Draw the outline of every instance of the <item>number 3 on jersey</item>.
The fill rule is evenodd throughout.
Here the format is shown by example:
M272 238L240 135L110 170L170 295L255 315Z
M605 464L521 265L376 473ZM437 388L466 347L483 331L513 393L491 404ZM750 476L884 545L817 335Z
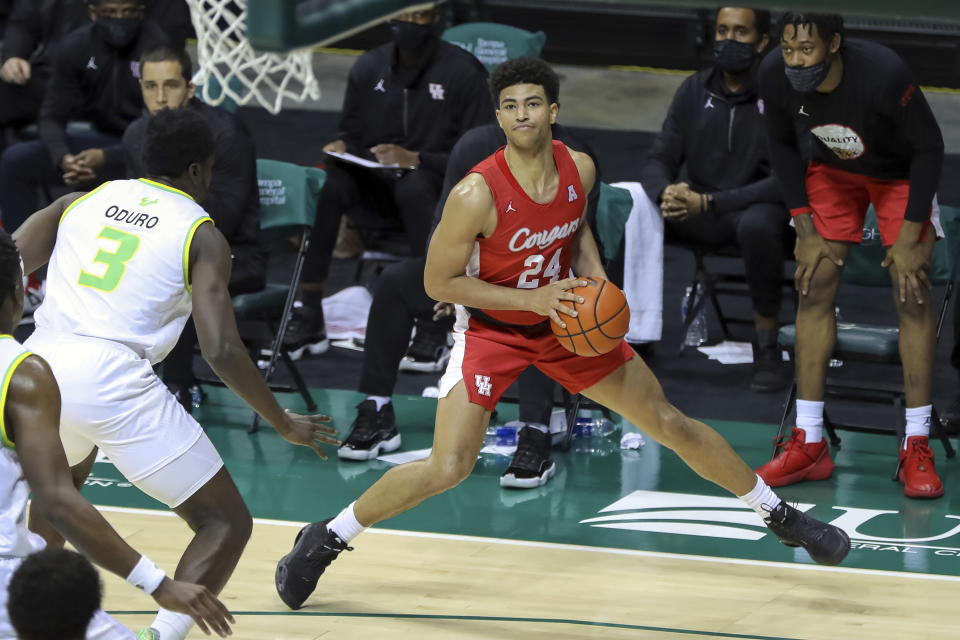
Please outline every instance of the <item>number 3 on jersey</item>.
M107 292L111 292L116 289L125 272L126 264L134 255L139 247L140 237L111 227L104 227L97 237L100 247L92 262L106 265L106 269L95 269L104 273L101 277L82 269L79 277L78 284Z
M560 270L560 255L562 250L562 246L554 253L545 270L543 268L545 260L544 256L539 254L528 256L524 262L524 267L528 267L521 274L518 280L517 288L538 288L541 284L541 280L546 279L543 284L548 284L556 282L559 278ZM540 275L541 270L544 272Z

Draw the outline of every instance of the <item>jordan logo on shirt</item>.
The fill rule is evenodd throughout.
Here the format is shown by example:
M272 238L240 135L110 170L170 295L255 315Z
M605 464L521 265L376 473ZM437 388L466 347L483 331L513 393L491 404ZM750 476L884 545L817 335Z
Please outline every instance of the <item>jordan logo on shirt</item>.
M512 199L510 202L509 200L508 206L505 212L505 214L509 214L511 212L515 212L517 211L513 205Z
M478 374L475 374L475 383L478 395L490 397L491 395L492 385L490 377Z
M578 196L575 189L573 185L568 185L568 202L572 202L578 199Z
M99 69L98 68L95 62L95 57L91 56L86 66L87 69L95 70Z
M704 109L711 108L715 108L715 107L712 102L712 96L710 96L704 105Z
M378 91L386 93L386 91L384 85L384 80L382 77L373 88L374 91Z
M811 115L809 113L805 112L804 105L801 105L797 114L808 117Z

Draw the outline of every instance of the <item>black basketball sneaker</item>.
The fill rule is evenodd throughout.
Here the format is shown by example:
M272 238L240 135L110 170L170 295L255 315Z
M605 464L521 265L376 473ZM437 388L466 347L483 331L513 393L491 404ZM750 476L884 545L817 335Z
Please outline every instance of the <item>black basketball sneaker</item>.
M832 566L838 564L845 558L851 547L848 535L841 529L808 516L782 500L777 507L768 511L769 515L764 521L768 527L784 545L791 547L803 547L814 561L820 564Z
M293 549L278 562L275 577L276 589L282 601L291 609L299 609L315 589L319 578L334 559L343 551L352 551L353 549L326 527L331 519L309 524L298 533Z

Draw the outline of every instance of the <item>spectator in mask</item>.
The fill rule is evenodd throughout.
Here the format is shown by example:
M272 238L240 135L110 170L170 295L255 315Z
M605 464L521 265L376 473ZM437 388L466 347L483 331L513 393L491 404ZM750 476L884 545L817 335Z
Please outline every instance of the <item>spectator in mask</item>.
M126 127L142 114L143 104L139 83L139 58L144 51L167 42L168 38L160 27L145 19L146 5L145 0L95 0L88 4L91 23L72 32L59 43L53 58L51 75L39 114L40 140L14 144L6 149L0 159L0 208L4 228L12 232L38 207L37 189L64 184L83 189L97 181L125 177L121 137ZM68 134L66 123L71 120L89 121L91 130Z
M323 147L325 152L347 152L400 168L372 169L329 159L326 165L327 177L318 206L314 231L304 267L302 283L302 308L296 310L286 334L286 345L294 359L306 352L323 353L328 347L321 303L325 283L342 216L357 206L380 216L399 218L404 226L412 256L424 256L435 205L440 197L446 165L452 147L463 133L474 127L494 121L485 68L473 55L439 38L438 12L436 8L399 14L390 24L392 41L371 50L359 57L351 70L344 99L339 138ZM449 330L449 324L439 327L432 321L432 310L417 318L417 335L429 342L436 342L434 335Z
M762 103L758 96L756 79L760 56L769 43L770 15L768 11L724 6L716 12L714 50L715 65L690 76L678 89L649 157L640 173L644 190L663 215L666 238L707 247L737 246L743 255L747 282L752 300L755 331L755 366L750 388L764 393L784 388L789 383L777 343L785 244L791 234L788 214L769 164ZM685 178L680 180L681 168L685 168Z

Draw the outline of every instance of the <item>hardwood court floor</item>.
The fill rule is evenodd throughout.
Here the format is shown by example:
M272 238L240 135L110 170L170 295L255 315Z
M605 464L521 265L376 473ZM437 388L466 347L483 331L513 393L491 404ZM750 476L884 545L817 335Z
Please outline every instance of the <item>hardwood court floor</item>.
M954 603L960 600L960 495L951 479L957 461L946 461L936 444L937 464L948 490L944 499L925 502L907 500L889 479L896 445L890 437L846 433L833 479L784 489L780 494L811 514L845 527L855 545L841 569L813 566L805 553L781 546L751 510L693 474L673 454L649 442L642 451L621 452L616 441L578 441L571 452L555 454L559 473L548 485L532 491L503 491L496 482L508 459L483 453L472 476L454 489L360 536L331 568L303 610L291 613L274 594L273 573L276 561L289 550L300 523L332 516L384 473L388 462L322 462L307 449L290 446L269 429L250 437L243 428L250 415L230 393L213 389L198 417L219 450L257 521L252 540L222 597L238 618L235 637L246 639L331 638L753 638L823 639L956 638ZM171 572L189 537L186 526L127 484L109 462L98 462L84 492L95 504L110 505L106 514L128 540ZM420 398L398 398L396 408L405 450L429 447L435 402ZM108 576L105 608L136 631L152 620L153 601ZM712 421L751 465L759 465L769 456L770 425ZM317 391L317 401L344 431L352 419L357 393Z
M302 611L291 612L278 600L272 583L276 559L287 551L297 528L293 523L258 521L251 542L222 599L237 616L236 639L351 638L677 638L956 638L955 622L946 614L960 595L960 584L955 579L763 562L734 564L702 558L554 544L520 544L513 541L374 529L357 540L357 550L338 558ZM178 519L159 512L110 512L106 514L121 534L163 566L173 566L190 532ZM134 630L148 624L153 615L121 613L149 609L151 601L110 575L105 608Z

